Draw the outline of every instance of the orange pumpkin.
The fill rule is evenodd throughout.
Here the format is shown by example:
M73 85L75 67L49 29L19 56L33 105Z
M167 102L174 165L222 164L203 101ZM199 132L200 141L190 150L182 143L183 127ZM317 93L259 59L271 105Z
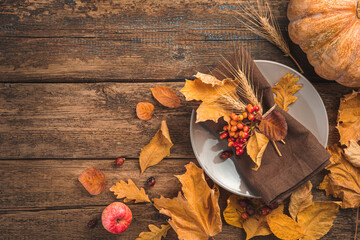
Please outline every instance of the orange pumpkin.
M360 0L291 0L288 6L288 10L287 15L290 21L288 30L291 40L300 46L307 55L310 64L314 66L316 73L320 76L328 80L335 80L341 84L347 86L356 87L360 87Z

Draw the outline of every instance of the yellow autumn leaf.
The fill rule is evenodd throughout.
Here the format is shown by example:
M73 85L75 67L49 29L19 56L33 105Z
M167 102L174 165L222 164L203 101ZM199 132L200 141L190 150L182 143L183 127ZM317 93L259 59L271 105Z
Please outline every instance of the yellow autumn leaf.
M141 151L139 159L141 171L142 174L146 169L147 168L157 164L164 158L170 155L170 149L173 145L172 141L171 141L168 128L165 120L163 120L160 128L152 139L149 144L144 147Z
M285 214L280 213L278 214L272 215L267 217L267 222L269 226L272 233L277 237L284 240L296 240L305 236L304 232L301 226L294 220Z
M135 203L146 202L151 202L148 196L143 188L139 189L131 179L128 179L128 183L122 180L114 185L110 188L110 191L114 192L115 195L117 195L117 199L121 199L125 197L124 202L129 202L135 199Z
M331 228L333 224L334 220L339 209L339 204L335 202L314 202L311 206L298 213L297 218L298 223L304 231L305 235L301 240L314 240L319 239L325 235Z
M153 199L154 205L159 211L161 213L170 217L169 223L178 235L178 239L207 240L210 236L214 236L222 231L222 223L220 213L220 208L218 204L219 196L219 192L218 188L212 189L208 186L204 176L203 170L197 167L194 163L191 162L185 166L187 170L185 174L176 177L178 178L182 185L183 195L180 191L177 197L170 199L162 196L158 199Z
M298 214L308 207L312 205L313 196L311 192L312 188L312 185L310 181L308 181L303 185L293 192L290 198L289 211L291 217L292 217L295 221Z
M356 167L360 167L360 147L355 140L350 140L350 142L349 147L344 150L345 151L345 155L348 161L352 163L352 165Z
M161 225L161 228L159 228L154 225L150 224L149 226L150 232L142 232L136 240L161 240L162 237L166 237L168 230L172 227L169 225Z
M273 92L277 95L274 99L276 104L281 108L286 111L290 110L289 109L288 106L297 100L297 97L293 96L294 94L302 88L302 85L296 85L299 79L299 77L294 77L294 74L291 74L287 73L276 85L272 87Z
M342 149L336 145L327 148L332 157L330 158L331 164L326 168L331 172L326 175L322 183L320 184L319 189L322 189L326 191L326 195L331 195L337 198L343 199L342 208L355 208L360 206L360 168L354 167L346 158Z
M340 143L344 145L349 146L349 141L352 140L356 141L356 142L360 140L360 96L359 92L353 91L353 93L345 95L344 98L341 98L338 112L337 123L338 121L337 128L339 130L340 138Z
M227 206L225 210L223 211L223 215L225 220L228 224L239 228L243 228L243 220L240 214L242 208L241 207L239 204L240 200L244 199L243 198L243 197L233 194L227 199Z
M247 153L251 158L255 164L255 167L252 169L256 171L257 171L261 164L262 157L266 148L268 144L269 140L265 135L256 131L254 131L254 135L251 136L248 142L247 147Z

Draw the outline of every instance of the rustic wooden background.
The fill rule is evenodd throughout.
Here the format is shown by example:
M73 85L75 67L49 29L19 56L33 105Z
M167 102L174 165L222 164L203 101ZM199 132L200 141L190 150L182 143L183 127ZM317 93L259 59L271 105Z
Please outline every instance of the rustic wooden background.
M101 222L93 229L87 228L87 222L92 219L99 219L103 209L116 199L108 188L118 180L131 178L139 186L145 187L151 197L157 197L161 194L167 197L174 197L180 189L180 185L173 175L185 173L184 165L191 161L196 162L191 148L189 136L190 107L183 101L184 107L176 109L164 108L152 98L149 88L161 84L179 90L183 85L184 79L199 71L206 71L218 64L221 56L229 56L237 46L241 45L247 48L255 59L269 59L296 68L294 64L277 49L266 41L243 28L235 18L242 0L66 0L2 0L0 4L0 122L0 239L134 239L151 224L165 224L167 217L160 215L151 204L128 204L132 211L134 219L128 230L120 236L110 234L101 226ZM291 43L291 49L324 101L328 113L330 129L329 144L335 144L339 138L335 125L339 98L352 90L336 83L323 80L316 75L299 48ZM165 159L158 165L149 169L140 178L138 159L140 149L148 143L159 127L162 119L166 119L174 145L169 158ZM352 239L355 231L356 209L340 210L333 227L323 239ZM88 167L100 168L106 175L107 190L99 196L91 197L76 179ZM155 104L155 117L149 121L142 121L136 118L135 107L138 101L148 101ZM285 35L288 22L286 15L288 0L272 0L271 5ZM243 230L227 225L224 221L223 230L215 239L246 239ZM114 159L119 156L128 157L123 167L114 167ZM145 181L150 176L154 176L158 182L151 188L146 186ZM228 192L221 191L221 209L225 209ZM315 200L325 200L324 192L314 189ZM319 184L325 172L313 179L315 185ZM176 239L175 231L170 230L167 239ZM255 239L276 239L272 235Z

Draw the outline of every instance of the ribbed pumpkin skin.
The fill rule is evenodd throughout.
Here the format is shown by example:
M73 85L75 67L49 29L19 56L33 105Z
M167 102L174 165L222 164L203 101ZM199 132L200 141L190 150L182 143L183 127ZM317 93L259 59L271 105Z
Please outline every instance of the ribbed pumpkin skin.
M360 87L360 5L359 0L291 0L288 6L287 15L290 21L288 30L291 39L294 43L298 44L307 55L310 64L314 66L316 73L320 76L328 80L334 80L343 85L353 87Z

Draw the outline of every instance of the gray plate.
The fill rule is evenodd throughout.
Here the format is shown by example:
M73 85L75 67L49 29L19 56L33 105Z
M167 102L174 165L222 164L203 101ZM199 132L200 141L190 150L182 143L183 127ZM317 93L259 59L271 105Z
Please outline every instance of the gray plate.
M217 135L215 136L201 124L195 124L196 117L196 113L194 110L191 117L190 130L190 135L193 151L199 163L207 175L216 183L223 188L235 194L256 198L260 195L245 182L239 167L233 159L222 160L219 156L222 151L228 148L225 141L220 142ZM329 129L326 109L320 96L316 90L306 78L292 68L276 62L263 60L255 60L256 64L269 83L273 86L287 73L293 73L300 78L298 83L303 85L302 89L295 94L298 98L296 102L289 106L289 113L312 132L323 146L326 147L328 139L328 133Z

